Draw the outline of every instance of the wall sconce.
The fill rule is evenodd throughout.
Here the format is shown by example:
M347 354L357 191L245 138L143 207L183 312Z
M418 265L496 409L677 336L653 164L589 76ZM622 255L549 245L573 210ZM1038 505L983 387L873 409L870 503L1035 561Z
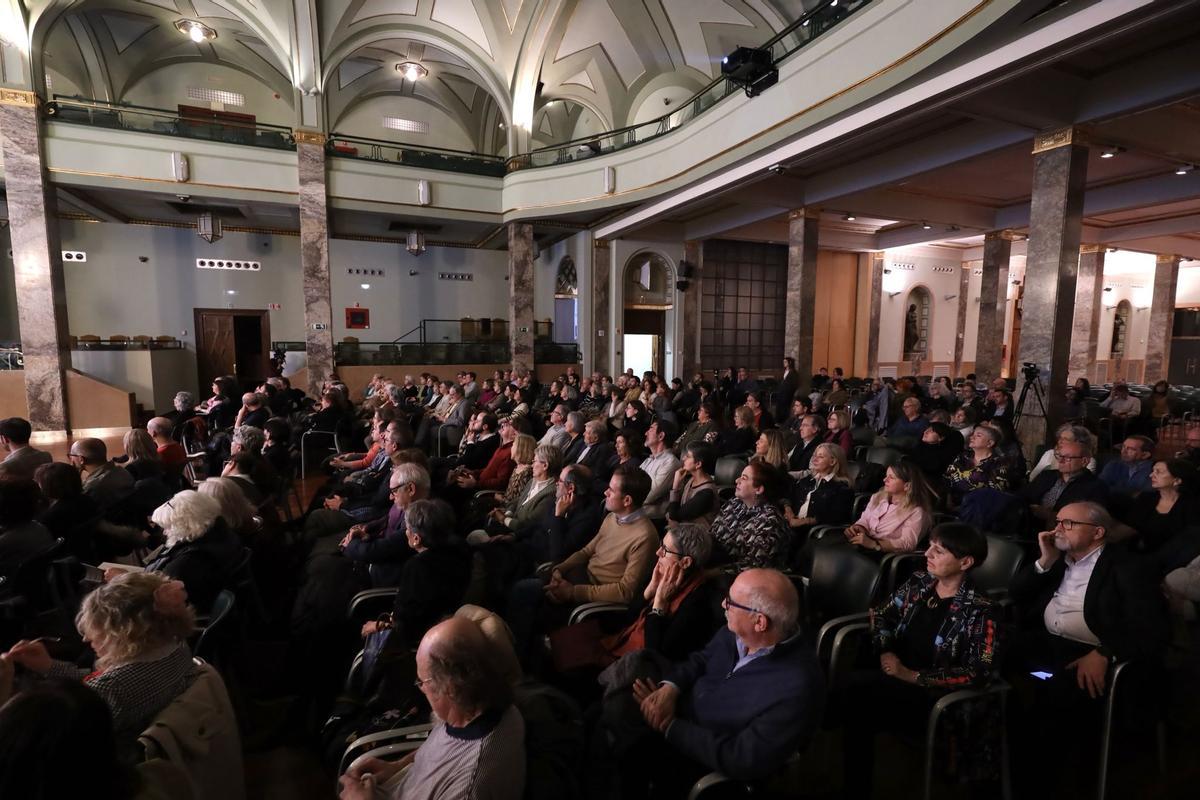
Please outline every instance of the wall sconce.
M1115 309L1118 306L1114 305L1107 305L1104 307L1106 311L1110 311Z
M1151 306L1140 305L1135 307L1135 310L1140 312L1148 310Z
M947 294L949 295L944 295L944 301L949 301L954 299L958 297L958 294Z
M897 291L893 292L887 292L889 298L893 299L902 293L901 291Z

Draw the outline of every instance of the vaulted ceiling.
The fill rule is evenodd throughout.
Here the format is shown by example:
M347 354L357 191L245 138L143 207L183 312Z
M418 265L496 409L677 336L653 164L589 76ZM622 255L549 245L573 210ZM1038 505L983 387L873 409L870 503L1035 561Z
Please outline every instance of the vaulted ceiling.
M533 134L523 145L565 141L578 131L590 133L645 121L667 113L718 75L720 58L738 45L760 45L819 0L25 0L36 76L58 78L47 94L64 90L107 101L122 102L138 82L180 63L214 64L233 69L276 93L301 118L312 108L322 125L335 130L358 106L384 98L410 98L429 108L434 122L449 115L480 152L499 152L515 145L522 129ZM217 39L195 44L173 27L179 19L196 20L218 31ZM425 81L407 81L394 65L415 60L430 70Z

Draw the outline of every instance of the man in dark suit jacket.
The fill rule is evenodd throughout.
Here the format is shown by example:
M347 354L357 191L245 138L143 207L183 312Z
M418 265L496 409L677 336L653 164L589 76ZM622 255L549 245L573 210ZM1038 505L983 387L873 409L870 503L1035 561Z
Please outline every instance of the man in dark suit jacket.
M799 376L795 369L794 359L790 357L783 358L784 366L784 371L780 381L776 387L774 401L774 419L781 423L788 418L794 396L799 387Z
M769 778L817 729L822 715L823 678L814 653L799 632L797 593L789 580L776 570L754 569L741 573L730 588L725 605L726 626L716 634L705 649L667 670L661 683L638 679L633 685L633 696L646 726L659 735L628 736L618 740L621 775L635 791L638 783L652 779L658 796L684 796L691 782L713 769L740 781Z
M565 427L569 437L562 447L563 464L573 464L587 446L584 438L586 419L579 411L571 411L566 415Z
M1011 738L1019 746L1042 753L1048 729L1062 746L1056 757L1062 772L1089 773L1094 760L1104 700L1110 688L1109 674L1115 663L1131 662L1118 695L1121 725L1127 729L1144 722L1155 706L1153 685L1169 636L1168 618L1158 579L1148 564L1106 539L1113 520L1104 508L1095 502L1076 502L1060 507L1054 529L1038 533L1040 557L1015 576L1009 588L1022 622L1006 663L1025 703L1016 721L1018 733ZM1064 787L1038 787L1051 797Z
M793 472L808 470L811 457L817 446L822 440L826 426L823 418L817 415L810 414L804 416L801 420L799 428L799 440L789 454L788 463L788 471Z
M1030 505L1030 512L1043 523L1052 523L1057 512L1070 503L1091 501L1107 506L1108 494L1105 484L1086 468L1093 454L1089 443L1063 441L1056 446L1055 453L1059 467L1058 471L1045 470L1019 492Z
M583 435L584 447L576 458L575 463L588 468L593 478L593 493L598 497L602 495L617 465L615 450L612 444L604 440L607 434L605 422L602 418L586 422Z
M33 429L28 421L18 417L12 417L0 421L0 453L8 453L0 463L0 477L9 476L32 478L38 466L51 462L52 458L49 453L35 449L28 445Z
M0 576L11 576L17 568L27 560L49 548L54 542L54 537L44 526L34 520L41 495L37 486L31 478L11 477L0 481Z

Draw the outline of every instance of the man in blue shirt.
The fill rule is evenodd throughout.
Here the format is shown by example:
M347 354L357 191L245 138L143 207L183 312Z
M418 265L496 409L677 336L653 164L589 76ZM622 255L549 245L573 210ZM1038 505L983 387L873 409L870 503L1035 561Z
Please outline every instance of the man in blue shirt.
M1134 435L1126 438L1122 445L1120 459L1107 463L1102 470L1099 477L1112 493L1131 495L1150 489L1150 474L1153 467L1154 442L1149 438L1141 435Z
M924 431L929 425L929 420L922 416L920 399L915 396L909 396L902 402L902 416L888 429L887 436L890 440L897 437L914 439L913 445L919 441Z

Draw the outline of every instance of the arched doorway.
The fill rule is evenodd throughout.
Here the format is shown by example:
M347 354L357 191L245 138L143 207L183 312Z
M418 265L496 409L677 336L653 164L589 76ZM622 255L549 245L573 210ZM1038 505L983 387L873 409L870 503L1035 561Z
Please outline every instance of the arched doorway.
M666 374L670 366L667 355L673 343L669 339L674 329L674 271L670 263L658 253L645 251L635 254L626 264L622 279L623 301L623 320L622 363L618 365L621 371L632 368L639 377L645 370L652 370L661 376Z
M576 343L578 339L578 279L574 260L569 254L561 258L557 268L554 298L554 317L553 333L555 343Z
M923 285L911 288L906 300L906 307L902 332L902 341L903 361L914 362L914 371L919 363L927 358L931 319L932 304L930 292Z

